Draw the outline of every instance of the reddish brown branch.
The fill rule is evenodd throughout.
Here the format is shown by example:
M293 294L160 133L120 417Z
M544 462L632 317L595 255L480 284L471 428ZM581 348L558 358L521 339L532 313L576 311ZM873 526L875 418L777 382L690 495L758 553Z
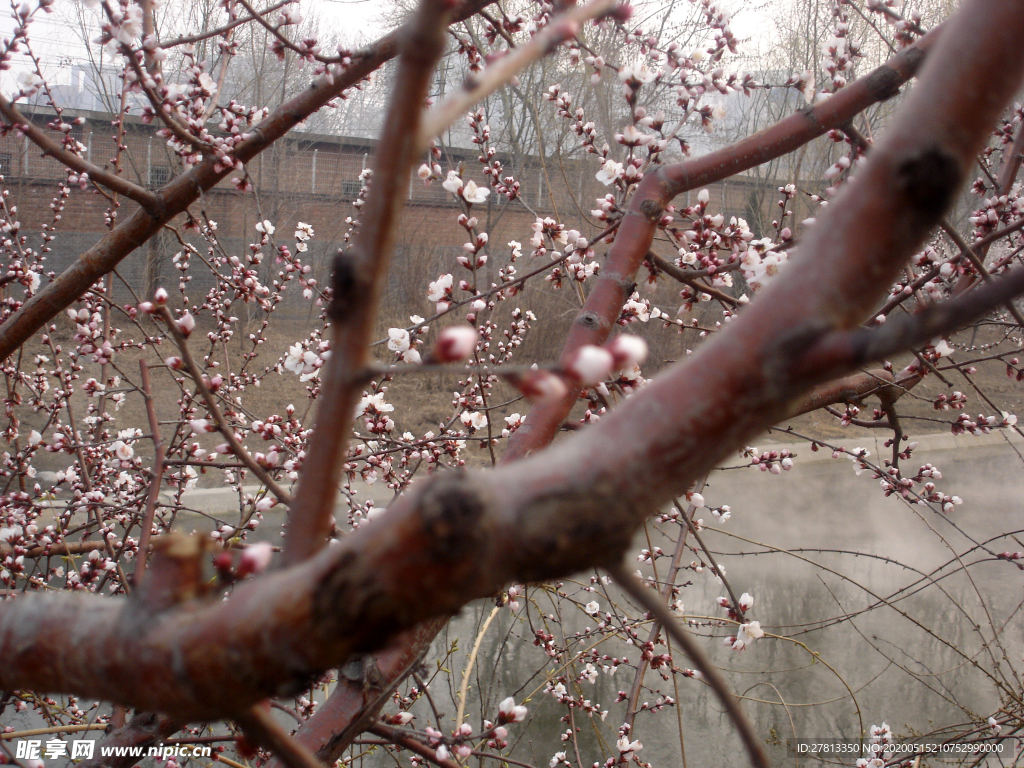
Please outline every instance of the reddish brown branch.
M455 760L447 759L439 759L436 754L436 750L432 749L416 739L404 733L399 729L378 723L367 729L367 730L402 748L407 749L441 768L461 768L461 764Z
M185 723L176 721L165 716L151 713L135 714L125 725L105 733L97 743L96 756L92 759L79 763L77 768L130 768L140 761L140 757L126 754L118 754L117 748L147 747L163 741L165 737L175 733L184 727Z
M883 326L871 329L861 328L825 335L811 348L806 351L804 364L828 366L835 357L845 366L850 361L879 359L920 346L937 337L947 335L990 312L998 306L1009 304L1012 299L1024 293L1024 267L1019 267L1004 276L992 278L968 292L938 304L933 304L915 315L901 315L889 321Z
M322 384L314 429L289 515L282 562L285 566L304 560L325 545L331 529L339 479L355 409L363 387L378 305L390 260L399 215L407 197L409 175L419 153L417 140L434 67L444 51L444 33L452 7L444 0L423 0L405 41L379 147L374 157L372 179L362 221L352 246L335 258L332 301L328 313L332 322L331 356L322 371Z
M290 768L325 768L312 753L296 741L276 722L268 709L264 709L262 705L257 704L246 714L236 719L250 741L269 750Z
M873 104L896 95L899 87L916 73L927 51L936 44L943 24L872 72L847 86L825 101L794 114L773 126L723 150L648 173L637 187L599 277L575 320L560 357L562 365L568 364L582 345L590 344L601 345L606 341L624 303L631 293L635 275L650 248L665 208L674 197L682 193L723 179L788 153L830 130L846 124L857 114ZM522 425L510 438L506 452L510 457L524 456L548 444L575 404L580 390L575 389L560 400L541 403L531 408Z
M447 616L418 625L411 630L399 634L385 650L364 657L360 679L352 680L342 676L324 703L319 706L314 714L299 727L293 738L315 753L318 759L328 765L333 765L357 736L375 721L381 708L389 699L391 692L412 670L428 650L434 638L447 622ZM280 768L272 762L267 768Z
M93 181L136 202L146 210L154 214L160 208L160 201L155 194L93 164L69 151L52 139L40 128L22 115L18 109L0 94L0 113L8 123L16 127L47 155L51 156L60 163L78 173L85 173Z
M149 489L141 523L136 567L134 578L137 583L146 566L150 539L152 534L152 525L159 496L165 463L165 448L160 436L159 425L152 396L148 366L145 360L139 360L140 370L141 389L145 402L147 417L149 422L151 438L154 446L154 475Z

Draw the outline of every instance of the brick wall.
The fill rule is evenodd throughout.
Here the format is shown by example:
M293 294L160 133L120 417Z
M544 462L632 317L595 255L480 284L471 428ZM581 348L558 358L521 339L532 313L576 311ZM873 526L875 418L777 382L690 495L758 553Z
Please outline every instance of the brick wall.
M358 175L372 157L374 142L298 135L270 148L247 167L256 191L244 195L236 191L229 178L205 194L190 210L217 221L222 247L229 253L244 253L260 218L269 218L278 228L280 242L289 242L296 221L311 223L317 234L309 249L318 279L326 279L330 257L341 244L359 185ZM426 281L445 271L458 272L454 259L467 237L455 221L459 212L452 197L437 182L428 187L411 174L407 210L397 234L395 259L385 304L396 308L410 305L411 293L422 293ZM38 247L41 225L54 223L52 204L64 169L54 160L44 156L24 138L9 134L0 138L0 169L30 246ZM521 173L515 174L513 161L505 157L506 172L521 178L527 205L541 215L558 215L571 226L579 220L577 206L587 213L607 190L595 179L596 161L590 157L580 163L521 164ZM99 193L74 188L62 213L48 259L49 268L58 274L104 234L104 213L112 203ZM154 127L133 123L128 126L119 160L124 174L136 182L157 189L179 172L163 141L154 135ZM167 231L123 261L118 274L139 296L148 293L152 279L172 287L178 282L170 257L180 249L175 236ZM754 178L739 177L710 187L712 211L751 219L759 209L767 222L778 213L776 188ZM509 203L492 194L489 206L478 206L477 214L489 234L493 253L506 252L509 239L527 243L534 215L519 203ZM92 162L109 167L113 162L115 143L109 121L93 115L74 132ZM444 162L462 162L465 176L484 183L475 152L453 150ZM214 278L205 270L195 270L188 294L193 301L209 288ZM184 232L184 215L172 224L183 237L204 252L208 244ZM132 293L118 281L117 300L132 301ZM130 215L136 205L129 201L120 207L119 217ZM681 205L695 200L695 191L677 201Z

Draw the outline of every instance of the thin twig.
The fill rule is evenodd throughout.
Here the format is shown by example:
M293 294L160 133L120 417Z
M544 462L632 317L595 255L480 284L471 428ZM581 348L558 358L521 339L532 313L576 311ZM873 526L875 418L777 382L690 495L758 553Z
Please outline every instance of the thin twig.
M427 148L431 141L482 99L513 79L518 72L547 55L560 44L576 36L585 22L606 15L619 0L594 0L585 6L576 6L554 18L526 44L508 52L482 72L467 79L464 87L438 105L427 115L419 132L418 145L420 150Z
M6 97L0 94L0 113L12 125L16 127L47 155L80 174L85 173L93 181L136 202L149 212L155 212L160 206L160 201L157 195L117 175L110 173L62 147L56 142L48 137L44 131L24 116L20 112Z
M992 280L992 276L973 249L955 229L944 219L940 225L943 230L970 261L986 282ZM1024 328L1024 317L1011 301L1007 301L1004 305L1011 315L1020 325Z
M643 584L621 564L604 568L621 587L643 607L662 623L666 631L680 646L718 697L740 735L752 764L758 768L768 768L769 763L760 740L754 732L751 724L739 706L738 697L729 688L728 683L688 632L678 622L666 603Z
M165 447L161 439L151 389L148 365L144 359L139 359L141 390L145 401L145 405L150 427L150 432L154 447L154 475L150 485L142 519L138 546L137 563L134 578L136 582L145 570L148 554L148 549L152 531L152 525L159 496L165 464Z
M202 372L191 354L187 341L167 306L161 306L158 311L164 320L180 351L183 362L205 402L207 409L219 431L225 439L233 454L248 467L271 492L283 503L287 505L291 502L291 497L264 468L257 463L236 437L234 430L223 415L214 396L205 383Z

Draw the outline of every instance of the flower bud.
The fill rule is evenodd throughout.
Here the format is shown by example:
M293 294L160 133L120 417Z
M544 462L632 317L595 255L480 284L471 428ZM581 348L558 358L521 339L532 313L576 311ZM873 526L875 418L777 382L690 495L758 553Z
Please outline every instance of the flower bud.
M452 362L464 360L474 353L478 339L478 333L476 329L470 326L452 326L441 331L433 349L433 357L439 362Z
M584 386L592 386L608 378L614 366L614 359L612 353L605 349L592 345L585 345L578 350L572 361L567 367L567 372L578 380Z

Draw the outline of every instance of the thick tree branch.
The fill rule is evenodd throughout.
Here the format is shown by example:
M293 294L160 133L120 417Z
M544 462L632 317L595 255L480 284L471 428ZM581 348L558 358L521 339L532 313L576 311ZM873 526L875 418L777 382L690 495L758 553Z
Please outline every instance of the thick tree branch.
M805 363L813 365L816 360L827 366L832 358L838 358L844 366L851 360L877 360L914 347L919 347L938 337L947 335L1001 306L1006 306L1014 298L1024 293L1024 267L1019 267L1004 276L992 277L977 287L955 298L929 306L915 315L900 315L880 327L868 329L860 328L828 335L822 338L805 356Z

